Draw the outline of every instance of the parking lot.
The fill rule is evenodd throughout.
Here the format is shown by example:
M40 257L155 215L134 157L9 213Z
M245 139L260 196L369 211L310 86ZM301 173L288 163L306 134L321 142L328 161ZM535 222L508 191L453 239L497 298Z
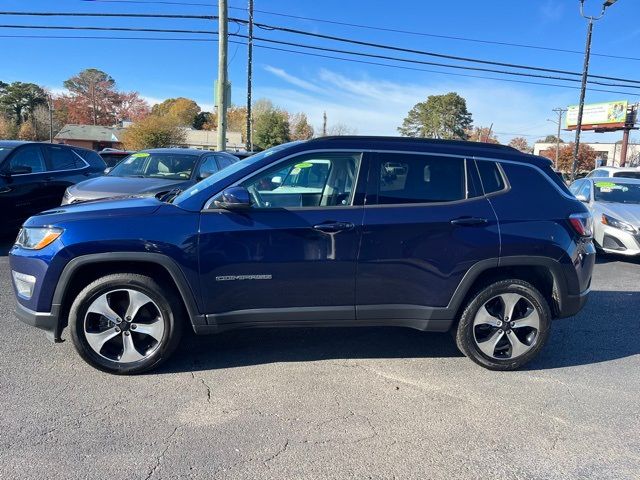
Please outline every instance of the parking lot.
M186 338L177 354L157 372L135 377L119 377L97 372L79 359L69 341L53 346L42 333L15 320L6 251L0 259L0 358L0 479L103 478L152 479L169 478L545 478L637 479L640 471L640 282L640 263L608 258L598 261L589 305L576 317L555 322L550 341L539 357L523 371L504 373L485 371L460 355L447 334L429 334L403 329L330 329L234 331L214 337Z

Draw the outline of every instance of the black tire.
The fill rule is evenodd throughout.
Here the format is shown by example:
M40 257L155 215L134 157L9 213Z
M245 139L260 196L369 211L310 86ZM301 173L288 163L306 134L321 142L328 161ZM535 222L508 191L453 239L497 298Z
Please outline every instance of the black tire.
M178 345L182 334L184 307L172 288L165 286L146 276L132 273L119 273L101 277L90 284L79 293L71 307L69 315L69 323L70 335L75 348L81 357L88 363L94 367L109 373L118 374L136 374L152 370L157 367L168 358L174 352ZM90 346L85 333L85 317L93 302L101 296L122 289L133 290L144 294L151 299L161 314L164 327L161 340L157 341L149 355L137 361L122 363L116 360L111 360L98 353ZM133 338L134 329L129 330Z
M497 281L485 287L476 292L469 300L462 314L455 333L456 344L462 353L476 363L488 369L505 371L518 369L536 356L543 347L548 337L552 318L550 308L547 301L534 286L527 282L516 279ZM500 294L516 293L525 298L535 309L539 317L539 329L531 348L525 353L515 358L495 358L484 353L479 348L474 335L474 320L480 308Z

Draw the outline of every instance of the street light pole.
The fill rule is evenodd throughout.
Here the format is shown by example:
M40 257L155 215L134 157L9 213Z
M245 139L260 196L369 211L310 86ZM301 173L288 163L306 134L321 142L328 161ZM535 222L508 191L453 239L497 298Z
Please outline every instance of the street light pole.
M589 20L587 32L587 37L583 70L578 114L575 137L573 161L571 175L571 181L574 182L578 163L579 148L585 99L588 75L591 47L592 35L594 22L601 19L604 15L607 8L615 3L618 0L605 0L602 6L602 9L599 16L586 16L584 13L584 0L580 0L580 13L582 17Z
M558 170L559 155L560 145L560 138L561 132L562 116L567 110L560 107L553 109L553 112L557 113L558 117L557 123L558 127L556 141L556 148L555 165L555 169Z

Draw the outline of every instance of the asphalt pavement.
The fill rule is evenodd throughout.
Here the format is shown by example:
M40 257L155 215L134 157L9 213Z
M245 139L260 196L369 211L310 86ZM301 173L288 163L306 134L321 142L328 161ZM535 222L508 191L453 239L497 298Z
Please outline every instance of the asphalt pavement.
M376 479L639 479L640 469L640 263L608 258L598 262L588 306L576 317L555 322L550 341L536 360L520 371L504 373L486 371L460 355L449 335L390 328L274 330L236 331L210 337L187 337L174 357L157 372L133 377L118 377L96 371L80 360L69 341L54 346L42 333L14 319L7 258L0 255L0 479L328 479L349 478Z

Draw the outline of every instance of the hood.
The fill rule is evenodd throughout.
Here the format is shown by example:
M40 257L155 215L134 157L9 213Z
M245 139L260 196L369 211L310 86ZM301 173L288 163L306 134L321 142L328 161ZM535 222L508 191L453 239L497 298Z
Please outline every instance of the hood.
M166 191L176 188L185 189L195 182L188 180L178 180L172 179L150 178L106 176L101 176L81 182L68 188L68 192L74 199L83 200L88 200L129 195L153 195L157 193Z
M139 216L148 215L154 213L158 208L164 204L154 197L138 197L134 198L90 201L89 202L66 205L42 212L30 218L25 222L24 226L41 226L58 225L70 221L103 217L130 216Z
M640 227L640 204L626 204L620 203L596 202L599 211L630 224L636 227Z

